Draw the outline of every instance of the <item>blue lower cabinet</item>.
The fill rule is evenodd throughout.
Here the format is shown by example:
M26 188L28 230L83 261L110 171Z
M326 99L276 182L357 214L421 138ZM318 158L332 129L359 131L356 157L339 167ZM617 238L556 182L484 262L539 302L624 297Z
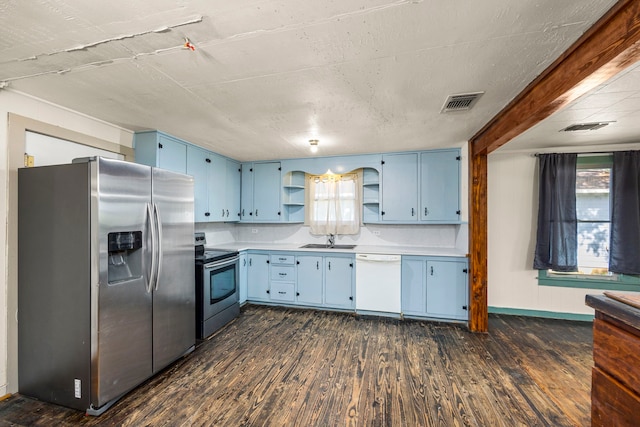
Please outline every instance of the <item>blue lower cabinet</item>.
M350 254L332 256L307 252L301 253L295 253L280 251L248 251L246 255L246 280L247 295L246 300L257 303L266 302L278 304L308 306L320 308L345 309L351 310L355 308L354 293L354 255ZM241 258L241 284L243 275L242 268L245 263Z
M239 257L239 302L242 306L247 300L248 282L248 255L246 251L241 251Z
M401 275L402 279L401 292L401 310L406 315L411 315L424 316L426 312L426 260L422 257L402 257Z
M413 316L468 321L468 264L466 258L448 257L436 257L404 256L402 260L402 310L404 315Z
M324 260L322 256L306 255L300 255L296 257L297 281L297 287L296 302L300 304L320 306L323 304L323 289L324 267Z
M269 288L269 255L265 253L259 253L249 252L247 255L247 299L250 301L270 301Z
M325 259L325 306L333 308L352 309L355 307L354 294L354 257L346 257L326 256Z

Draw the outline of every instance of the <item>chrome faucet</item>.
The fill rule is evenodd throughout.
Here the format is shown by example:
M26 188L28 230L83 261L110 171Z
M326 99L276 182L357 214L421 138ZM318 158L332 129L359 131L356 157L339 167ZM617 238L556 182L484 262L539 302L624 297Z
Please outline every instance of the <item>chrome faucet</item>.
M335 235L333 234L329 234L328 237L327 246L331 248L333 248L335 244Z

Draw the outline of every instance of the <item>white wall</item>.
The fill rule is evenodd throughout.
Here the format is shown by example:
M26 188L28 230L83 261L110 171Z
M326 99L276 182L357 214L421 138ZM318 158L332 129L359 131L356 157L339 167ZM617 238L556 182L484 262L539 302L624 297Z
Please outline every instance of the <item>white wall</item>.
M31 126L37 131L48 130L53 136L69 139L84 135L79 142L83 142L132 147L133 134L121 128L8 89L0 90L0 189L0 224L4 224L0 229L0 268L0 397L17 391L17 324L16 320L17 300L17 209L16 203L17 197L17 168L22 166L22 158L24 151L24 131L15 132L21 126ZM9 122L10 113L23 117L18 120L12 115L12 126Z
M537 270L532 269L536 229L538 198L538 160L530 153L504 154L497 152L489 155L488 162L488 306L493 307L577 314L593 314L593 310L584 304L586 294L602 294L602 290L537 286ZM594 151L606 150L606 147L588 147ZM624 149L638 149L637 145Z

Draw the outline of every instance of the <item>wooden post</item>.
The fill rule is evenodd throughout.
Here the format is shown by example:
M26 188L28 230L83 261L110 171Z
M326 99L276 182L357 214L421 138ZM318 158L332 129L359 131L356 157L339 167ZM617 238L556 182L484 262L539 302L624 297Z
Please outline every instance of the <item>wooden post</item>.
M469 156L469 197L470 201L469 230L470 265L469 308L470 306L469 329L474 332L488 333L487 264L487 240L488 235L487 216L487 153L475 154L471 146L470 153L474 153Z
M470 262L469 329L476 332L488 332L488 291L487 245L488 239L487 216L487 156L512 139L578 98L640 60L640 0L620 0L565 52L476 134L469 140L469 238Z

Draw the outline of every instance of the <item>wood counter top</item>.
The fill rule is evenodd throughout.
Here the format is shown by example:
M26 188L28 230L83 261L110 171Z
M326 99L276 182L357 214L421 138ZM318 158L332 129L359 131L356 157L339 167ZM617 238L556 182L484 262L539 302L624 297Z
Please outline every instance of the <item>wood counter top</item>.
M596 319L604 319L613 322L619 322L619 326L631 333L640 336L640 309L629 303L629 301L636 301L640 295L626 294L615 292L605 292L605 295L586 295L586 304L596 310ZM610 295L614 295L617 297L613 299Z

